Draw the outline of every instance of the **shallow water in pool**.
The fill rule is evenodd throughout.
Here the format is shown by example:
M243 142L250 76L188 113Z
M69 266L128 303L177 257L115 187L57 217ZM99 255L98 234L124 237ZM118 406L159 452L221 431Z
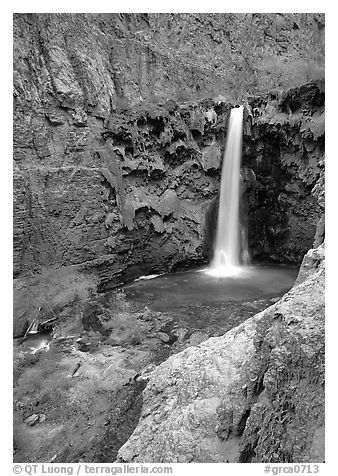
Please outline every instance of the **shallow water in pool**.
M234 276L222 277L214 277L205 273L206 269L193 270L171 274L163 275L149 279L145 277L123 287L127 300L133 302L140 310L146 306L155 311L165 312L174 315L187 325L201 329L212 323L230 328L273 303L292 287L297 276L298 268L284 265L256 265L243 268L240 273Z

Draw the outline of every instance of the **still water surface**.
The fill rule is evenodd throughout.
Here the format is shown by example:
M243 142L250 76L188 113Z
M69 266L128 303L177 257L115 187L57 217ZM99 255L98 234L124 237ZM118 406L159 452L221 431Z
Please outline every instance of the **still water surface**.
M235 276L221 277L216 277L206 274L205 269L188 271L158 276L151 279L139 279L130 284L123 287L128 300L134 303L140 310L146 306L154 311L167 312L174 315L187 325L202 329L213 323L224 330L233 327L247 318L272 304L292 287L297 276L298 268L282 265L257 265L243 268L241 272Z

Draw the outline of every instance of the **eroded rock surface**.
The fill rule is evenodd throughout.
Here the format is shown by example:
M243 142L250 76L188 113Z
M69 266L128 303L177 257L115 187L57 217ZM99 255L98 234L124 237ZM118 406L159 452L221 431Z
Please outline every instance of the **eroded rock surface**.
M25 146L22 141L35 134L27 115L25 121L18 121L15 147L14 194L14 270L18 276L53 266L75 266L80 270L96 272L101 287L108 283L117 284L144 274L171 271L181 265L187 266L205 261L212 246L209 234L215 224L215 213L209 213L214 223L208 223L208 210L217 204L221 162L230 104L208 100L188 106L175 105L171 112L164 107L154 106L112 116L104 123L95 117L91 117L92 126L62 124L48 125L42 117L39 125L48 131L48 141L42 141L48 153L45 158L39 157L32 145ZM242 215L248 219L250 249L253 257L271 258L281 261L299 262L311 244L322 212L312 192L323 172L324 129L314 135L307 128L307 122L322 119L323 112L291 114L281 113L274 106L270 122L263 113L258 119L246 114L246 123L250 130L245 136L242 174L245 187ZM204 114L211 108L218 118L210 122ZM319 96L321 89L313 85ZM312 150L308 153L305 144ZM197 116L201 121L196 125Z
M258 114L252 118L251 127L244 131L244 143L243 164L247 170L254 172L254 176L244 175L245 190L244 195L247 208L249 235L249 248L253 256L281 261L300 262L305 253L313 244L313 239L316 234L316 248L324 239L324 139L325 135L324 96L324 86L322 81L309 83L299 88L292 88L284 93L278 102L273 93L268 94L256 110ZM254 112L254 97L250 103ZM321 226L316 228L320 220ZM250 126L250 122L245 123Z
M220 337L215 337L171 357L154 371L143 394L143 408L137 428L118 454L117 462L324 462L323 441L324 427L324 245L318 249L309 251L300 273L299 282L277 303ZM315 253L316 265L309 274L305 269Z

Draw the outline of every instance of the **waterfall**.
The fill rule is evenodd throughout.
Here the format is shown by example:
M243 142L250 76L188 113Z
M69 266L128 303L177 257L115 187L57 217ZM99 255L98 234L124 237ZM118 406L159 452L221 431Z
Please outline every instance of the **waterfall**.
M240 188L240 168L242 145L243 113L243 106L232 109L230 117L222 169L218 216L216 236L213 259L210 268L206 273L217 276L225 276L237 274L240 269L240 264L247 261L248 251L245 243L243 231L240 229L239 210Z

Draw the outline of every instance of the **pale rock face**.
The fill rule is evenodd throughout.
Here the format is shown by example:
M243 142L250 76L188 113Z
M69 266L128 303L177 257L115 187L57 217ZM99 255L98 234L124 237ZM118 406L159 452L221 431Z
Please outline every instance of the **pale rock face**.
M323 443L324 409L323 366L324 328L324 245L315 250L310 250L304 259L298 283L277 303L220 337L211 338L195 347L190 347L178 354L172 356L154 371L144 392L142 413L137 427L131 437L119 451L117 461L122 462L283 462L324 462ZM311 260L316 263L311 269L308 264Z

